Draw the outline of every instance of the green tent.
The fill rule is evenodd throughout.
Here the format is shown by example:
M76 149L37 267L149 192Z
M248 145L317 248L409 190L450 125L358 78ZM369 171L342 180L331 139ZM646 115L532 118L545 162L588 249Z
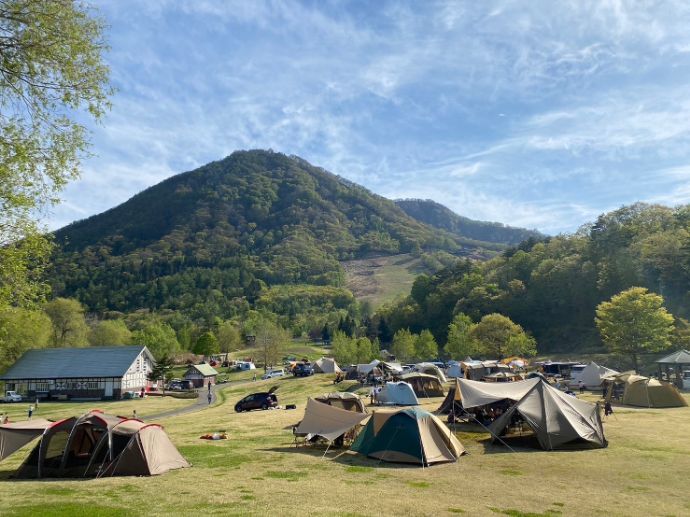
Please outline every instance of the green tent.
M425 410L417 408L408 408L392 411L375 411L364 430L359 434L351 449L362 454L385 461L426 465L444 462L455 462L465 451L462 445L441 420Z

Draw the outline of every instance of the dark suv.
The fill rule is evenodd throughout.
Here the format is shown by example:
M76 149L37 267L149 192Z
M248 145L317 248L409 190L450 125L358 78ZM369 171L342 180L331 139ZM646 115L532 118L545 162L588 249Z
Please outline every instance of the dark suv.
M308 363L297 363L293 369L293 375L296 377L303 377L313 375L314 373L313 367Z
M278 406L278 401L277 397L274 393L278 386L273 387L267 392L254 393L245 397L236 403L235 408L235 412L249 411L255 409L260 409L264 410Z

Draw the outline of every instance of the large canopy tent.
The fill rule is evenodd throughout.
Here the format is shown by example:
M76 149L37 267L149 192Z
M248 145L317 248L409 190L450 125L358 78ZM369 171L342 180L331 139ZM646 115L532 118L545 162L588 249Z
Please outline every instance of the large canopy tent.
M41 432L39 441L17 472L18 478L71 477L94 477L124 475L158 475L173 469L189 467L189 463L184 459L169 439L162 427L156 424L146 424L138 420L110 415L94 410L78 418L74 417L51 423Z
M394 411L375 411L366 426L358 436L351 449L364 455L385 461L416 464L424 466L445 462L453 462L466 451L461 443L439 419L430 413L418 408L408 408Z
M45 430L53 424L53 422L45 419L35 419L31 420L12 423L8 423L0 425L0 461L9 456L25 445L44 433Z
M310 397L307 402L304 418L295 429L295 433L308 436L319 436L331 442L342 436L366 419L369 415L360 412L350 411L316 401Z
M342 371L336 362L335 359L322 357L313 363L313 368L315 373L322 373L326 374L331 373L341 373Z
M405 382L399 381L401 382L388 382L382 387L381 391L377 394L376 399L377 403L383 405L419 405L419 401L411 385Z
M673 384L642 376L630 372L626 372L617 376L612 379L612 384L623 384L624 390L621 399L621 404L626 405L653 408L683 407L689 404ZM607 400L611 400L614 390L612 386L607 393Z
M447 378L441 369L437 365L430 363L419 363L415 365L415 370L417 372L434 376L442 383L447 382Z
M690 369L690 353L686 350L680 350L656 361L658 368L659 377L660 379L664 378L668 380L674 379L674 384L680 389L683 389L683 371Z
M494 440L500 436L505 436L518 415L534 433L541 447L546 450L580 448L602 448L607 446L604 434L598 406L578 399L564 393L541 379L521 398L488 427Z
M506 400L518 401L537 384L543 380L539 378L533 378L528 380L505 383L489 383L464 379L456 379L456 383L455 400L461 401L462 405L466 409L488 405L499 401Z
M332 393L324 394L314 398L318 402L349 411L359 412L360 413L367 413L367 410L362 399L356 394L348 392L336 392Z
M411 385L416 396L424 398L433 397L439 397L444 396L443 388L440 382L436 376L413 372L399 376L400 380L404 381Z

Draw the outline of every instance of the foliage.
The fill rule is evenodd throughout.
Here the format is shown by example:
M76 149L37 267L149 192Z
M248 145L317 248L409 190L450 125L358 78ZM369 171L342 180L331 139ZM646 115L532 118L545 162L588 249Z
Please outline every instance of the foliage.
M52 326L50 318L42 311L8 307L0 311L0 371L11 365L25 352L30 349L47 347L50 343L52 332Z
M173 328L169 324L157 322L148 325L140 330L136 330L132 335L132 344L137 345L146 346L152 354L157 360L167 356L172 356L181 349Z
M374 344L366 337L362 337L355 340L356 358L356 364L363 364L368 363L375 359L379 358L379 351Z
M88 337L88 341L91 346L99 346L126 345L130 344L132 338L132 334L123 320L102 320L93 325L89 330Z
M45 312L49 317L52 323L53 331L51 341L51 346L56 347L83 347L88 345L87 337L88 331L84 315L84 309L78 301L73 299L57 298L47 303L44 308Z
M156 362L148 375L148 380L152 382L163 381L162 390L165 393L165 384L173 378L173 373L174 363L171 356L161 356Z
M415 350L415 356L417 360L422 361L434 359L438 358L438 346L432 333L428 330L424 330L416 337L414 346Z
M268 319L263 319L256 328L255 336L256 340L256 346L258 347L263 364L266 369L270 366L279 364L283 354L283 350L291 338L289 331L285 329Z
M236 323L232 321L222 321L216 326L215 333L218 341L219 351L224 353L239 350L242 346L242 338L238 327Z
M471 318L461 312L455 316L448 329L448 335L446 344L444 349L447 356L458 360L471 356L477 352L477 347L475 342L471 336L471 330L475 325Z
M357 351L355 341L351 338L341 331L334 331L331 341L332 347L332 354L337 362L342 365L349 365L357 363Z
M670 346L674 320L672 315L668 313L663 304L663 298L657 294L651 293L645 288L633 287L613 296L610 301L603 302L598 305L596 312L596 324L601 334L602 340L610 351L623 355L629 355L632 359L635 370L638 370L638 357L640 353L661 351Z
M415 356L416 350L415 352L416 337L407 329L400 329L394 335L391 349L391 353L395 356L398 361L406 362L412 360Z
M34 217L48 205L53 203L68 181L78 176L79 156L87 149L86 130L80 122L85 115L99 120L107 107L108 87L108 70L101 57L104 50L102 21L90 16L90 11L83 3L70 1L38 2L30 0L0 1L0 95L3 101L0 116L0 308L9 304L22 306L32 302L45 293L40 277L50 250L49 241L43 237Z
M485 356L500 359L510 355L533 355L534 341L525 335L523 329L505 316L495 313L484 316L470 331L470 337L476 343L478 353Z
M214 354L220 353L220 346L216 337L212 332L208 331L199 336L197 340L193 349L193 352L198 355L208 356Z

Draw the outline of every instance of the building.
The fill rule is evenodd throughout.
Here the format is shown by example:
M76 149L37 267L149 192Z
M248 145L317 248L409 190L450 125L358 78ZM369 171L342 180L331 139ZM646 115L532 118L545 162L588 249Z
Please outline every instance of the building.
M149 385L148 376L156 361L145 346L109 346L106 347L33 349L28 351L0 377L0 381L5 381L7 390L15 390L31 398L52 399L119 399L127 392L138 392Z
M205 387L209 384L215 384L218 373L215 369L208 364L204 363L196 365L190 365L183 379L191 381L195 388Z

